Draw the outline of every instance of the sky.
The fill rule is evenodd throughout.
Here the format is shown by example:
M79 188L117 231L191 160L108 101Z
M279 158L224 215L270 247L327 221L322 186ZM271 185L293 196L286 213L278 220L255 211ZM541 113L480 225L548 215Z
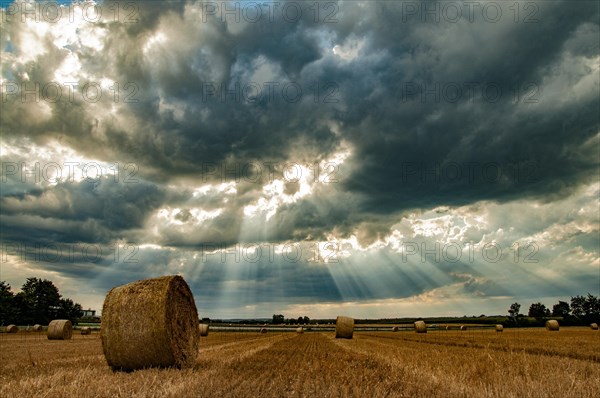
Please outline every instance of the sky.
M179 274L190 284L201 318L295 317L327 318L342 314L359 318L505 314L513 301L527 306L539 301L549 306L578 294L600 294L599 192L600 91L599 4L594 1L455 2L451 1L281 1L271 2L126 1L70 2L2 1L0 32L2 102L1 107L0 277L17 291L28 276L51 279L63 295L99 312L108 289L140 279Z

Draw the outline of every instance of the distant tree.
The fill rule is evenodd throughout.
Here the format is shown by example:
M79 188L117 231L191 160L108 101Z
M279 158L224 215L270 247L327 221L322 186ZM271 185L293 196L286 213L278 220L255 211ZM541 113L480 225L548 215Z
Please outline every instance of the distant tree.
M27 323L37 323L47 325L53 319L57 318L60 308L60 301L61 297L58 289L51 281L44 279L32 278L28 278L21 288L22 302L26 307L20 309L25 312L21 315Z
M272 324L283 324L285 319L284 316L284 315L279 314L275 314L273 315Z
M540 318L546 317L550 316L550 312L546 307L545 305L539 302L537 303L533 303L529 308L528 315L529 317Z
M599 298L588 293L588 296L576 296L571 298L571 312L573 316L577 317L580 321L584 322L597 321L600 319L600 300Z
M5 325L14 322L15 313L14 304L14 295L11 289L11 285L4 281L0 281L0 324Z
M75 323L83 314L81 304L75 303L70 299L66 298L67 299L60 299L58 314L58 318L68 319Z
M511 305L508 311L508 312L510 316L515 318L519 316L519 313L521 306L519 303L516 302L512 304Z
M310 318L308 316L304 316L303 319L303 323L308 325L310 322Z
M571 309L569 303L563 301L559 301L558 303L553 306L552 312L552 316L555 317L561 317L564 319L569 317Z

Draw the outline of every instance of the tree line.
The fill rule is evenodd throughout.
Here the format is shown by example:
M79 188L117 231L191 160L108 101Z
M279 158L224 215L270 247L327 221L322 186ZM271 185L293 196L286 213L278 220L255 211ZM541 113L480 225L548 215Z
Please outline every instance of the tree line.
M36 324L47 325L52 319L69 319L74 323L83 315L81 305L68 298L62 297L57 287L49 280L31 277L22 285L21 291L16 294L12 292L10 284L5 281L0 281L0 324L5 325L11 324L24 325L29 325Z
M298 319L292 318L287 319L281 314L273 314L272 320L272 324L276 325L279 324L309 324L311 319L307 316L301 317L296 318Z
M564 301L560 301L552 306L552 311L540 302L530 304L527 316L539 320L546 318L561 318L564 325L582 325L594 322L600 322L600 297L588 293L587 296L578 295L571 298L570 303ZM519 318L525 315L520 313L521 305L516 302L510 305L508 312L515 322L519 324Z

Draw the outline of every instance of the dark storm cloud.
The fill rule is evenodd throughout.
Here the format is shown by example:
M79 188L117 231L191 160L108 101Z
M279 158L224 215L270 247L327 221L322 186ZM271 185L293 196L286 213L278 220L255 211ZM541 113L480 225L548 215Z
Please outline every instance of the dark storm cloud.
M140 181L131 184L127 184L109 177L104 177L92 183L84 180L78 183L72 182L62 182L45 190L34 190L27 194L5 195L0 200L2 207L3 240L38 240L61 242L82 242L103 243L118 239L125 233L134 238L129 232L142 228L145 220L150 212L156 209L165 197L164 192L154 184Z
M138 103L118 104L122 118L98 118L92 114L98 110L81 101L51 103L52 116L43 122L15 117L26 104L12 103L2 121L9 136L27 133L44 143L48 130L59 131L65 142L88 155L128 157L155 179L166 180L180 175L201 176L207 164L293 159L299 146L319 148L308 156L323 156L335 150L341 137L353 144L353 172L344 182L344 188L364 195L364 210L388 213L403 209L444 204L459 205L483 199L506 200L523 196L539 196L567 191L590 177L596 165L593 156L578 156L597 132L598 96L580 96L556 105L555 93L544 91L545 80L560 63L561 56L595 56L598 50L593 38L597 28L598 6L592 2L578 2L578 7L559 1L539 3L534 23L516 22L506 6L497 23L484 20L478 9L473 23L464 18L457 23L409 16L405 2L343 2L336 6L335 23L317 23L305 3L301 19L292 23L277 11L272 21L264 17L257 23L223 21L220 17L202 16L202 2L137 3L140 22L133 24L105 23L104 52L80 46L82 64L87 70L106 71L115 82L136 84ZM298 83L305 95L297 102L286 101L278 90L273 98L252 103L208 90L252 83ZM47 53L37 58L35 66L24 66L32 82L52 82L52 71L64 58L67 51L48 42ZM330 54L331 42L343 45L351 40L363 41L357 57L347 62ZM315 103L311 85L334 82L338 90L335 104ZM441 91L449 85L458 85L464 96L451 104ZM496 101L482 99L481 88L491 86L503 94ZM6 30L14 43L20 43L19 24L7 24ZM425 94L425 104L416 90L437 87L442 99ZM146 43L160 31L167 39L145 50ZM344 135L336 138L326 122L339 122ZM465 84L476 83L475 94L467 99ZM259 82L254 74L263 65L269 68ZM458 163L462 177L448 182ZM104 110L112 104L106 97L101 103ZM537 103L524 103L532 92ZM524 98L514 102L514 89Z
M70 158L61 148L94 161L135 165L139 183L127 184L107 176L95 182L32 183L4 173L0 201L3 244L97 244L107 248L123 240L139 249L137 264L114 260L109 249L93 262L80 256L66 263L37 261L38 268L92 283L100 290L137 279L182 271L207 308L233 308L262 302L303 303L406 298L422 295L480 297L509 296L517 292L550 297L554 289L566 294L578 285L590 287L594 269L581 263L597 264L598 228L589 207L597 204L597 194L582 193L598 176L598 29L599 7L596 1L536 1L531 22L524 9L517 19L511 3L481 1L471 22L464 7L461 20L449 22L441 10L451 2L344 1L318 3L321 15L315 19L313 2L286 2L302 8L302 17L292 21L280 11L255 23L204 15L206 2L135 2L135 23L105 19L99 22L26 25L15 18L0 25L3 87L20 88L61 80L78 84L72 99L66 86L56 102L15 92L2 99L2 142L10 150L2 155L2 164L34 163L32 151L49 148L44 161ZM446 234L429 235L426 212L441 205L435 217L455 215L452 226L461 229L464 241L500 240L507 247L524 237L546 242L539 256L550 269L514 267L515 283L489 263L399 262L400 253L390 248L390 234L401 231L403 239L423 239L429 244L447 239ZM357 252L338 264L237 263L198 260L203 244L231 247L237 243L324 241L355 237L360 246L383 244L373 253ZM346 150L349 155L336 170L336 183L313 183L307 195L301 182L284 181L283 193L272 194L270 171L280 179L287 162L314 165ZM102 85L102 97L94 102L82 97L82 87L91 82ZM484 18L481 8L486 4L501 6L502 15L496 22ZM257 179L239 178L243 168L253 162L264 167ZM568 262L580 255L572 279L554 260ZM422 14L424 6L436 8L439 20ZM103 7L124 7L124 2L102 2ZM526 201L557 205L538 208ZM474 221L476 215L490 224L483 226ZM417 6L416 14L407 13L407 6ZM542 279L532 290L525 284ZM488 210L500 201L505 207ZM254 215L245 214L254 205Z
M552 78L553 68L559 67L561 58L581 54L598 55L597 41L588 40L596 29L589 26L598 18L598 5L584 2L574 7L567 2L539 2L538 23L516 24L508 18L497 24L470 24L465 21L459 24L429 23L426 33L420 25L398 24L400 5L388 2L375 2L373 7L385 9L370 35L369 48L361 50L365 57L378 51L388 54L371 68L381 76L363 90L377 88L379 94L373 98L368 91L356 92L357 84L340 83L345 98L352 98L343 91L351 91L352 97L369 98L366 106L364 101L348 102L349 111L340 120L355 143L354 159L361 167L345 182L348 189L365 194L367 209L387 213L396 209L444 205L461 205L482 199L505 200L531 196L542 197L568 191L596 174L597 158L592 149L597 143L588 141L598 133L598 95L580 96L561 103L558 97L564 93L550 91L544 78ZM468 97L465 85L470 84L487 85L503 93L497 100L487 99L480 94ZM536 91L535 102L515 101L512 93L530 85ZM354 64L346 72L360 83L361 75L372 77L374 73L355 74ZM455 86L461 87L463 98L454 102ZM434 91L422 96L419 89Z

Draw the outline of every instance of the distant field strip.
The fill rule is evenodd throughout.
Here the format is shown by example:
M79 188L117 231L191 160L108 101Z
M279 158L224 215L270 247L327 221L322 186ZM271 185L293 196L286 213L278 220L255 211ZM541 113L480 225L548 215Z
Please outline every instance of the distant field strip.
M426 335L419 335L412 333L361 333L360 336L369 336L379 339L410 341L426 344L471 348L490 349L508 352L522 352L535 355L555 356L592 361L600 363L600 334L588 329L580 330L566 330L559 332L561 334L553 334L546 331L536 331L518 332L514 331L499 333L493 331L485 332L447 332L443 331L430 333Z

